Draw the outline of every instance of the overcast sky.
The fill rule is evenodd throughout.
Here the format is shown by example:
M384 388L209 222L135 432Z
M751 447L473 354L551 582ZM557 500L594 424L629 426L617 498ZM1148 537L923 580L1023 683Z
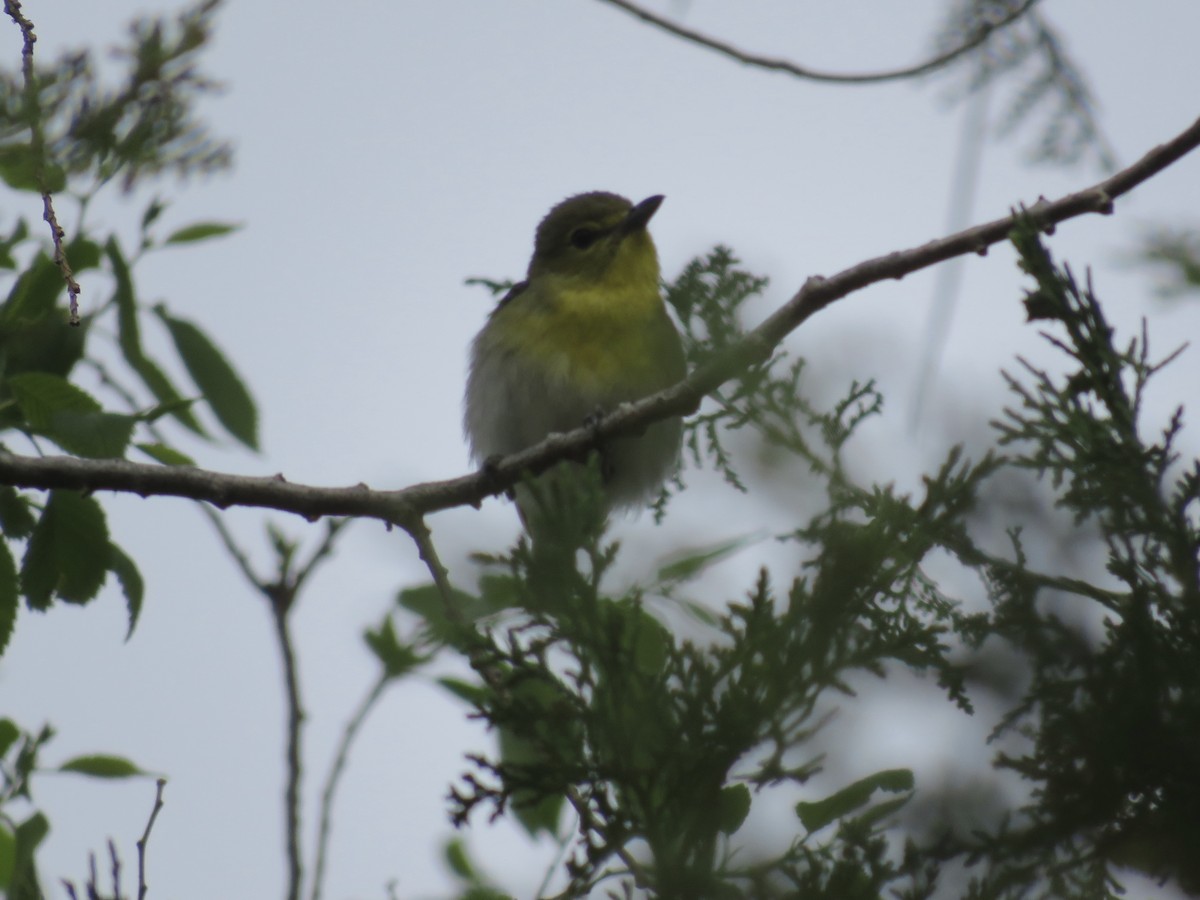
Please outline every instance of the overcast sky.
M788 298L806 279L945 234L953 161L964 114L938 85L823 86L740 66L653 30L598 0L393 3L239 0L223 9L205 69L228 89L203 107L211 126L237 146L234 170L175 192L161 232L199 220L239 221L245 228L225 240L147 257L137 273L143 301L161 300L214 335L250 383L262 407L263 455L195 447L202 466L245 474L283 473L293 482L397 488L468 471L459 412L467 347L491 307L489 296L465 277L520 278L539 217L562 197L589 189L668 197L652 224L666 277L720 241L772 283L748 325ZM183 501L102 496L114 537L141 564L149 589L140 629L125 645L123 600L111 587L93 605L22 616L0 671L0 711L32 729L47 719L59 729L44 762L100 751L119 753L171 778L149 851L151 897L278 897L282 880L282 707L279 669L265 606L239 578L201 514ZM974 442L1005 399L998 371L1020 353L1043 363L1053 358L1021 316L1019 275L1007 248L968 261L927 416L912 428L913 392L929 327L933 272L871 287L814 317L788 341L822 379L877 378L888 400L884 416L864 429L851 453L860 471L912 488L953 442ZM344 783L326 897L380 898L392 878L405 899L447 892L439 848L451 832L444 798L467 753L491 747L481 728L425 678L394 688L364 731ZM1095 88L1101 122L1124 164L1196 119L1198 4L1060 0L1042 5ZM338 730L374 675L359 634L387 610L397 587L427 580L404 536L360 522L304 597L296 621L307 710L309 775L324 773ZM839 71L876 70L924 58L943 2L692 2L646 4L754 51ZM1185 160L1118 203L1116 217L1092 216L1061 225L1050 247L1079 269L1090 264L1107 313L1126 339L1146 315L1160 356L1200 331L1200 304L1165 306L1120 258L1145 224L1195 220L1200 206L1200 156ZM40 861L53 897L60 877L83 878L87 851L115 836L129 865L153 798L153 785L45 775L34 786L54 826ZM775 504L733 493L708 474L688 475L697 487L658 530L646 516L616 525L630 547L618 580L644 577L669 548L785 528L797 518L795 485L772 486ZM876 717L870 741L847 724L848 756L830 766L828 788L886 766L935 771L954 765L979 730L941 701ZM1064 170L1028 165L1029 131L987 147L972 222L1085 186L1102 176L1094 166ZM133 15L179 4L25 2L44 59L66 47L111 45ZM436 516L429 524L456 581L472 583L467 552L503 549L518 529L512 508L500 501ZM479 819L466 837L488 871L521 897L534 891L554 850ZM742 593L764 558L791 573L769 540L713 574L703 592L714 604ZM1200 350L1181 358L1148 413L1158 420L1199 382ZM226 518L266 568L261 512L234 510ZM131 245L141 205L100 204L94 225L119 228ZM9 22L0 23L0 53L13 66L20 43ZM311 542L318 528L275 516L288 533ZM106 282L84 279L85 306L105 300ZM304 796L310 845L317 796L314 776ZM31 196L23 215L37 223L41 210Z

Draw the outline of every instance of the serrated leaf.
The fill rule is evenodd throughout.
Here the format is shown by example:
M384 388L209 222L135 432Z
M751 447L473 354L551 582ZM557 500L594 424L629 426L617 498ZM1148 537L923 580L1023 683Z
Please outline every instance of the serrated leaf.
M6 542L0 542L0 657L5 650L14 630L18 612L19 590L19 583L16 563ZM0 748L0 757L4 751Z
M187 321L170 316L161 306L155 310L166 325L178 352L189 374L206 399L219 422L232 436L251 449L258 450L258 412L254 401L244 383L219 349L198 327Z
M13 487L5 485L0 487L0 532L10 538L25 538L32 532L36 519L31 509L30 501Z
M202 222L183 227L170 234L164 241L165 245L188 243L219 237L229 234L241 228L239 224L215 222Z
M110 560L109 569L118 579L125 597L128 616L127 641L131 637L136 626L142 608L144 596L144 581L134 561L115 544L110 544Z
M39 431L51 426L54 415L62 412L85 413L97 413L102 411L102 405L89 394L61 377L41 372L30 372L10 377L7 382L29 426Z
M21 569L20 586L31 608L41 610L47 609L55 595L71 603L85 603L95 597L105 580L111 559L109 539L103 510L94 499L73 491L53 490L28 542Z
M58 771L76 773L98 778L111 779L118 779L141 776L149 774L133 763L125 758L109 755L96 754L76 757L58 766Z
M41 432L69 453L88 458L122 458L132 438L132 433L137 421L135 417L104 412L92 414L82 414L66 413L55 416L52 428Z
M192 466L196 465L193 458L171 447L158 443L138 443L134 445L144 453L156 461L166 465L179 465Z
M104 412L97 401L84 391L59 376L41 372L28 372L10 377L8 383L30 429L53 440L69 453L94 458L117 458L123 456L137 421L136 417Z
M112 269L115 287L113 298L118 314L118 342L125 360L159 402L165 404L181 403L185 399L161 368L145 355L141 345L136 296L129 266L115 237L111 237L104 247ZM172 409L171 413L177 421L198 435L207 438L207 433L185 404Z
M747 786L743 784L738 784L724 787L720 792L718 800L718 827L721 832L728 835L732 834L740 828L749 813L751 806L751 795Z
M894 793L913 790L914 780L911 770L896 769L880 771L857 781L823 800L798 803L795 808L803 826L810 832L814 832L866 804L876 789Z

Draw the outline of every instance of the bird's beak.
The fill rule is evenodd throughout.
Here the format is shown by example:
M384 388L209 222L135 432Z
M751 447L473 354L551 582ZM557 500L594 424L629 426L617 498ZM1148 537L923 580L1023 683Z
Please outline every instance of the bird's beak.
M623 234L627 234L645 228L651 218L659 208L665 198L664 195L654 195L635 205L629 212L620 227Z

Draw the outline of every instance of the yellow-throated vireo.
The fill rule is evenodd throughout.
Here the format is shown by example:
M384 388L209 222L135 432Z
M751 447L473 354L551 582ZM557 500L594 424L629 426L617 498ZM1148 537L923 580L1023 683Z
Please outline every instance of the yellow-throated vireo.
M474 460L481 461L526 449L553 433L574 430L598 413L649 395L675 383L686 374L683 346L660 295L658 252L646 227L664 199L654 195L635 205L612 192L590 192L570 197L552 208L537 227L534 249L525 280L515 285L499 303L473 343L465 399L464 426ZM682 435L679 419L653 422L643 434L615 439L600 448L600 468L605 502L609 508L632 508L648 501L677 465ZM579 470L577 464L564 462L550 472L558 476ZM516 499L528 526L528 510L519 485Z

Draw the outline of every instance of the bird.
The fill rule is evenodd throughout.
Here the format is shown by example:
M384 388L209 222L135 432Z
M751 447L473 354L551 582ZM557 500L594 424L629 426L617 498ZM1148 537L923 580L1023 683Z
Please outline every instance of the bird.
M571 196L554 206L538 224L526 277L506 292L472 343L464 401L464 430L473 460L483 464L530 447L552 434L573 430L624 403L636 401L676 383L686 376L685 348L661 295L659 258L647 226L665 198L657 194L635 204L614 192L595 191ZM636 509L650 501L678 467L683 423L676 417L651 423L643 433L611 439L598 449L603 512ZM542 485L577 477L583 466L564 460L537 479ZM519 512L529 529L532 504L528 485L517 485L515 492Z

